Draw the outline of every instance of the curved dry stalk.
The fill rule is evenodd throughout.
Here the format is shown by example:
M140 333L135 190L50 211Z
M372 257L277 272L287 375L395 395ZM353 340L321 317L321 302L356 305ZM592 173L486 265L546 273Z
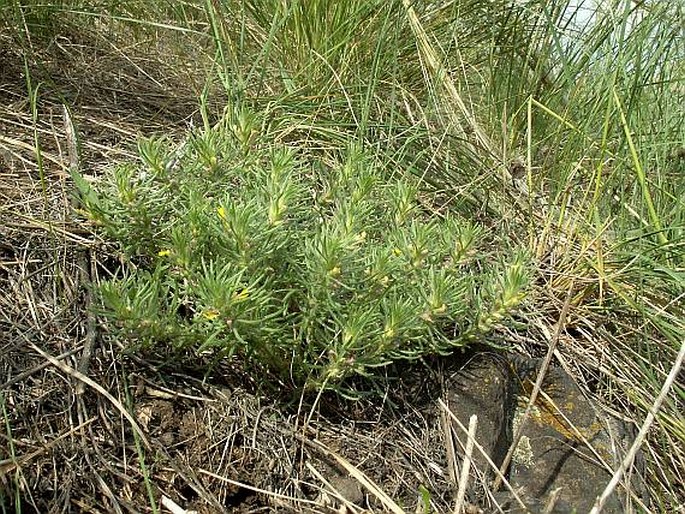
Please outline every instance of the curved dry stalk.
M27 345L56 367L65 373L83 382L93 388L108 399L112 404L127 420L138 435L148 450L153 449L149 441L135 419L126 409L122 404L100 385L88 377L78 371L58 360L41 349L32 342L27 341Z
M546 356L538 373L537 379L535 383L519 425L511 445L499 469L499 471L493 483L493 490L497 492L502 482L502 478L510 464L519 442L523 434L523 430L532 410L552 359L563 327L569 310L574 287L573 280L570 286L561 312L559 318L554 336L551 342Z
M631 467L636 456L645 439L650 428L656 418L658 412L676 380L681 368L685 355L685 339L681 342L681 347L671 370L667 378L664 383L660 392L649 411L641 428L634 442L625 457L622 463L619 467L601 495L597 499L594 507L589 514L599 514L602 510L606 502L613 492L625 472Z
M478 417L474 414L470 418L468 430L468 437L463 461L459 481L459 485L456 498L454 513L459 514L462 512L471 463L477 425Z
M480 444L474 438L473 441L474 446L485 459L489 466L492 468L496 475L511 494L514 499L522 509L527 510L527 507L521 498L501 472L497 465L493 462L490 456ZM457 426L465 433L468 435L469 431L454 414L443 400L439 398L438 403L442 409L444 409Z

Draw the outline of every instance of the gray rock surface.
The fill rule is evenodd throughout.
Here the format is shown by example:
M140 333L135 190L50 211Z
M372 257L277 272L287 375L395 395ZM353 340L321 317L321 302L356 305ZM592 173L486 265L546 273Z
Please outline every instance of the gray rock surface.
M492 499L480 498L479 502L484 508L498 503L492 512L546 512L557 513L588 512L611 478L610 469L616 469L630 440L628 426L602 413L599 408L586 398L574 380L562 370L552 368L547 372L542 389L524 426L522 435L506 475L508 480L528 508L524 510L503 487ZM536 379L539 361L515 356L479 354L449 380L445 393L446 404L465 427L471 415L475 414L479 417L476 438L497 466L501 466L522 418ZM622 514L631 510L624 491L617 491L603 509L604 514ZM494 472L483 456L474 452L474 465L478 473L493 478ZM482 494L482 488L472 487L471 500ZM639 491L638 477L633 474L632 490ZM455 432L460 435L460 443L466 444L466 435L456 427Z

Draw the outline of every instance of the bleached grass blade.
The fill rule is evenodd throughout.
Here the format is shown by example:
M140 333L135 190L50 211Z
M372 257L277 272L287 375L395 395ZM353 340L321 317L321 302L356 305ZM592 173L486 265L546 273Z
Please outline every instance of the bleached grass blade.
M625 457L623 461L606 487L604 491L597 500L590 514L599 514L602 510L606 502L613 492L620 481L623 475L632 465L638 452L644 441L650 428L655 420L656 416L673 385L676 381L685 357L685 338L681 344L681 348L670 372L659 394L649 412L634 442Z
M468 438L460 475L455 507L454 512L456 514L461 514L464 507L464 500L467 486L469 479L469 475L472 459L472 455L476 432L477 426L477 417L474 413L470 418L468 430Z
M122 404L100 385L88 377L45 352L33 343L27 340L27 345L56 367L65 373L83 382L91 387L108 399L112 404L130 424L136 432L148 450L152 448L149 441L135 419L126 409Z

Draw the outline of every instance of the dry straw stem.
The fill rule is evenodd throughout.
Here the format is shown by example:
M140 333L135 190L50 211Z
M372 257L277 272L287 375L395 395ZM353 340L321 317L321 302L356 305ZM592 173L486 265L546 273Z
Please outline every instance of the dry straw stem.
M452 425L447 413L444 409L440 409L440 416L444 438L447 460L449 477L452 483L456 485L459 483L457 473L458 466L457 463L457 454L455 448Z
M451 101L447 105L456 105L469 131L473 133L479 146L492 156L496 155L494 146L475 118L473 114L467 107L453 82L450 78L419 19L410 0L403 0L403 4L406 11L413 32L417 40L419 49L430 70L439 81ZM452 126L460 132L460 136L465 137L466 133L456 113L450 110ZM509 172L502 167L505 173Z
M672 368L646 418L635 440L623 461L608 484L603 492L597 500L590 514L599 514L602 510L606 502L613 492L625 472L631 467L636 456L645 439L650 428L656 418L656 416L677 378L681 368L683 360L685 359L685 338L681 343L681 347Z
M473 441L473 445L485 459L496 475L504 485L521 508L526 511L527 507L518 494L513 488L506 478L502 473L499 468L492 460L490 456L478 442L472 437ZM469 431L454 414L445 403L442 399L438 399L438 403L443 410L448 414L453 422L469 437Z
M93 303L92 298L92 292L88 289L85 293L85 310L87 314L86 335L80 362L77 370L84 375L88 375L90 365L90 361L94 347L96 338L96 322L92 307ZM76 130L67 106L62 104L64 131L67 142L67 153L70 172L79 174L81 170ZM89 268L92 272L93 265L92 260L88 258L90 254L87 250L81 253L79 260L80 279L83 284L91 283L92 273L88 272ZM76 392L80 395L84 393L85 389L85 383L81 380L76 387ZM78 207L76 200L73 200L73 206Z
M562 488L560 487L553 490L550 494L548 500L545 505L545 506L541 512L541 514L550 514L552 513L560 495Z
M152 448L147 438L135 419L120 402L101 386L91 379L83 374L58 360L54 357L46 353L33 343L27 340L27 345L56 367L62 371L92 387L110 401L112 404L127 420L138 435L148 450Z
M500 472L496 477L493 483L493 490L497 491L501 484L501 479L509 466L518 445L523 434L523 430L532 410L552 359L563 327L570 307L574 286L574 282L572 281L568 290L567 294L557 325L554 337L551 342L546 356L538 373L537 379L516 433L509 449L504 459L500 468Z
M386 510L395 514L405 514L405 511L395 502L374 482L369 477L343 457L329 449L321 442L317 440L311 440L298 435L297 437L304 443L336 461L347 473L381 502Z
M16 375L0 385L0 391L7 389L13 385L20 382L41 370L51 365L50 361L45 361ZM62 360L81 351L83 347L82 345L78 345L78 346L67 351L54 358L58 360Z
M364 512L360 508L348 499L347 495L342 492L322 474L309 462L305 462L305 467L320 481L329 489L327 490L322 489L322 492L331 494L342 504L339 511L346 510L344 511L353 513L360 512ZM326 504L327 499L324 499L322 503Z
M256 493L265 495L276 499L303 504L317 505L317 502L312 501L289 496L253 486L239 481L233 480L204 469L198 469L199 473L237 487L252 491Z
M54 447L58 442L78 432L89 425L98 418L93 417L51 440L42 448L25 455L15 458L0 460L0 476L7 474L16 469L20 468L35 458Z
M464 501L471 463L477 425L477 417L474 413L470 418L468 430L468 438L461 470L454 512L456 514L460 514L464 507Z
M162 496L161 502L163 506L169 510L173 514L197 514L197 511L191 510L187 510L183 508L167 496Z

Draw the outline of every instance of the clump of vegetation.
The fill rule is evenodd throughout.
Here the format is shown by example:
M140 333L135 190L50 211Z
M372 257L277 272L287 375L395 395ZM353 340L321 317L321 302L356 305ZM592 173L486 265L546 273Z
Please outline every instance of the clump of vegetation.
M501 267L480 265L478 245L482 238L476 225L451 213L435 214L420 199L418 180L385 171L371 156L353 144L334 167L315 166L286 147L260 142L255 135L254 115L242 115L239 123L221 122L215 127L193 133L176 153L164 139L140 143L140 162L120 165L93 190L80 179L86 214L120 244L131 265L101 287L105 315L134 347L160 346L238 358L248 366L256 365L307 388L336 388L349 375L366 374L397 359L414 359L463 346L507 315L524 297L524 261L519 255Z

